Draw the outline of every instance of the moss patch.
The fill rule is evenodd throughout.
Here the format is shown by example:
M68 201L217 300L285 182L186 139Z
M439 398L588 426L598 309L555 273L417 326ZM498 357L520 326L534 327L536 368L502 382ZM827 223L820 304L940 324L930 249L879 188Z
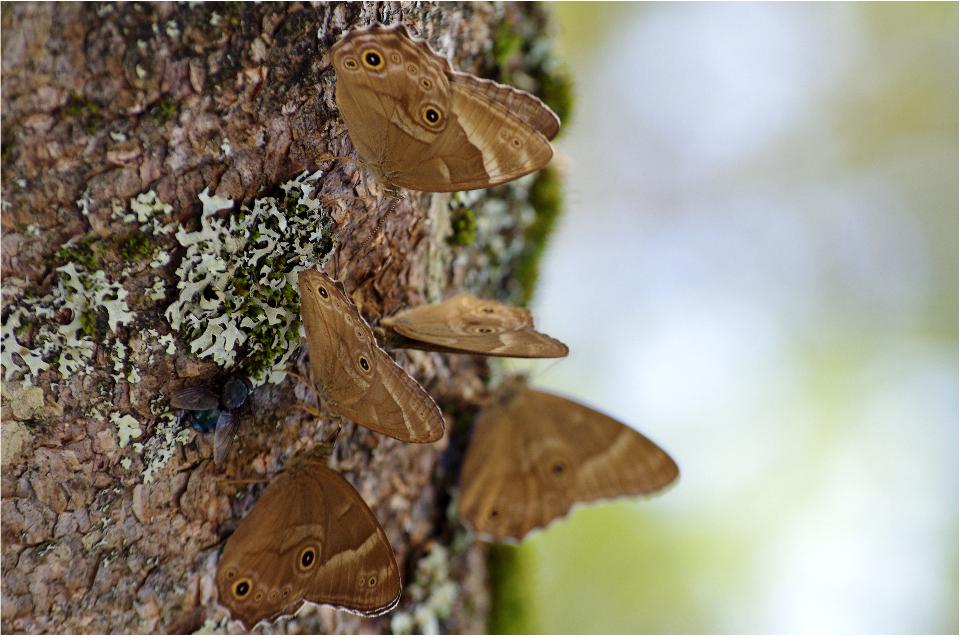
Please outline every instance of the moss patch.
M551 46L546 46L545 37L546 25L539 25L537 21L528 21L522 26L529 31L518 31L522 27L509 21L505 21L499 24L492 47L492 56L497 78L501 82L531 91L545 102L559 117L563 125L571 115L574 98L572 78L568 70L551 55Z
M492 601L488 629L489 634L507 634L524 633L524 628L530 626L525 616L529 606L525 593L526 589L522 576L525 572L520 550L515 546L494 544L488 548L488 562Z
M515 268L515 277L521 289L521 303L526 306L531 298L537 283L540 262L550 237L555 228L562 209L562 184L557 171L549 166L540 172L530 190L530 199L535 212L534 220L524 231L524 247Z
M71 117L79 119L82 128L86 133L91 134L95 132L101 124L102 118L100 111L100 107L97 103L87 99L79 94L75 93L70 96L64 108L64 113Z
M118 249L121 256L127 260L139 260L146 259L153 255L153 243L150 238L145 235L139 234L120 240Z
M71 240L62 245L56 252L46 258L47 263L62 265L73 262L88 270L96 269L101 262L103 254L103 245L90 237Z
M177 103L170 97L164 97L150 109L149 114L161 124L165 124L173 118L177 111Z
M468 207L462 207L452 211L450 222L452 229L452 234L449 239L449 243L458 246L467 246L473 244L477 236L477 221L474 210Z

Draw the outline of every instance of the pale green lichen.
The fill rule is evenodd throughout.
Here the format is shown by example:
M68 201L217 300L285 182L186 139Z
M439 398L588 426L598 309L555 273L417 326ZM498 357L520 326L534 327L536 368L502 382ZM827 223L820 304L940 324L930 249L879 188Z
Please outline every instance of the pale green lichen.
M76 202L77 205L81 212L84 217L89 217L90 213L90 207L93 202L89 194L89 190L84 190L81 196Z
M409 585L406 593L414 603L413 612L397 612L392 618L391 627L392 633L399 634L419 633L427 635L441 634L440 622L449 616L458 597L459 591L457 583L451 579L448 569L449 562L449 550L439 543L432 543L427 554L419 560L415 570L414 582Z
M114 374L112 374L113 379L118 382L124 377L123 373L125 366L126 358L126 346L119 340L113 343L113 366Z
M27 311L23 308L18 308L9 313L2 325L2 340L0 340L0 362L4 369L4 380L9 381L17 374L21 374L27 383L32 383L37 374L41 371L49 368L49 364L42 359L39 349L33 350L19 343L16 332L22 326L27 315Z
M172 335L167 334L160 337L158 341L161 345L165 347L165 352L171 355L175 354L176 350L176 343Z
M137 439L142 435L143 431L138 421L132 415L123 415L119 412L112 412L110 416L111 423L117 426L118 445L122 448L126 447L131 439Z
M151 287L144 292L148 299L155 301L159 301L165 298L166 294L165 287L165 283L163 279L159 277L155 277Z
M166 412L156 421L153 435L141 445L139 450L135 445L135 450L143 453L145 468L143 475L144 484L153 482L161 469L166 466L175 453L178 444L187 444L195 434L190 428L181 427L179 418L171 412Z
M195 356L211 359L224 368L242 367L256 386L268 380L277 382L284 377L280 369L300 344L299 294L296 287L296 276L302 270L320 264L333 247L332 220L322 209L320 200L312 197L320 172L311 175L304 174L281 186L284 198L262 197L227 218L222 218L218 212L234 207L231 200L209 195L206 190L199 195L203 206L200 229L192 232L182 228L176 233L177 240L186 249L177 272L179 296L164 313L173 329L179 330Z
M39 371L50 367L50 362L55 362L61 377L66 378L73 374L90 371L96 340L103 337L101 325L112 334L121 326L129 324L134 316L126 304L127 291L118 283L109 280L103 270L90 272L72 262L56 269L58 275L55 287L50 293L42 296L25 295L11 303L5 303L10 309L3 321L2 358L5 380L9 380L19 373L30 383ZM37 324L33 332L33 348L28 348L17 340L16 331L28 320ZM64 324L56 319L66 313L70 320Z

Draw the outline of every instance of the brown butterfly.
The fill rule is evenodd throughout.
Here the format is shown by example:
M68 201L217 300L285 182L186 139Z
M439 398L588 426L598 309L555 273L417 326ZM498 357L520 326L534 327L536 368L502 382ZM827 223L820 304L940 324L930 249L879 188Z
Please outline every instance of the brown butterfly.
M373 513L350 483L326 466L322 458L309 454L294 458L285 470L272 481L226 543L216 574L219 601L249 629L261 621L271 621L296 612L305 601L331 605L363 616L378 616L397 606L401 593L400 573L388 539Z
M538 529L567 514L574 505L612 498L649 494L665 488L678 478L678 467L668 454L648 439L628 426L583 405L555 395L530 389L524 383L514 382L502 388L493 402L480 412L462 470L460 484L460 515L483 539L519 541L532 531Z
M468 293L461 293L439 304L422 305L381 320L382 325L390 328L400 336L396 347L457 353L470 353L491 356L534 358L566 357L569 349L564 343L534 330L531 313L525 309L508 306L494 301L480 299Z
M421 386L378 346L372 331L349 298L330 277L316 270L305 270L300 273L301 312L306 334L312 379L320 396L332 410L362 426L406 442L425 443L439 440L444 432L444 419L436 403Z
M420 191L445 192L483 188L511 181L544 167L554 155L550 141L561 126L558 118L546 105L529 93L453 70L447 60L433 51L426 42L412 38L402 24L387 27L376 25L351 31L331 48L337 78L335 99L358 155L383 183Z

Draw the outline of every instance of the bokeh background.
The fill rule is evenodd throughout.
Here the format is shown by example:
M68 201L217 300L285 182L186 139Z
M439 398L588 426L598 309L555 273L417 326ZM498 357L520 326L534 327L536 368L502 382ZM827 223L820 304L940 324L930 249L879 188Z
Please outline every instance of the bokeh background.
M959 629L958 198L958 4L554 4L561 58L574 78L577 102L557 146L566 179L566 211L548 249L532 308L541 329L568 342L572 355L557 365L531 364L535 384L580 399L638 427L670 452L683 468L680 483L653 499L587 508L513 549L497 549L495 630L516 632L773 633L957 633Z

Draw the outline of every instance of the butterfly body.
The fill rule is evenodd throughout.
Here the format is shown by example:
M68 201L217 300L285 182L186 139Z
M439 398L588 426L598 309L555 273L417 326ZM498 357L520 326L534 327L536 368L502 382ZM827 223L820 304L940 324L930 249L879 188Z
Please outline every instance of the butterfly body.
M522 308L516 308L493 301L480 299L468 293L461 293L441 303L418 306L380 321L406 339L397 347L494 356L532 358L563 357L568 354L568 347L561 342L535 330L530 312Z
M483 188L511 181L545 166L554 154L549 140L558 130L557 116L537 98L522 91L453 71L446 59L434 52L424 41L412 38L402 24L387 27L379 25L351 31L332 47L332 60L337 76L335 99L359 156L383 183L420 191L445 192Z
M301 309L308 345L311 373L319 395L332 410L357 423L375 431L407 442L424 443L438 440L444 433L444 420L437 405L424 389L378 346L372 331L348 297L330 277L316 270L305 270L299 274L299 286L302 298Z
M480 413L462 470L460 486L460 512L463 519L482 537L495 540L516 541L566 515L575 505L623 497L645 495L664 489L678 477L678 467L667 453L635 430L582 404L549 393L533 390L521 384L511 384L500 392L494 401Z
M273 480L227 542L218 566L216 580L220 601L249 629L262 620L268 621L296 612L304 601L331 605L360 615L373 616L385 613L396 606L401 594L400 572L386 535L370 509L350 484L318 458L308 456L294 459L283 472Z

